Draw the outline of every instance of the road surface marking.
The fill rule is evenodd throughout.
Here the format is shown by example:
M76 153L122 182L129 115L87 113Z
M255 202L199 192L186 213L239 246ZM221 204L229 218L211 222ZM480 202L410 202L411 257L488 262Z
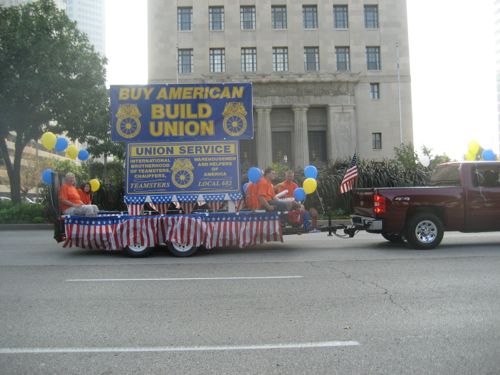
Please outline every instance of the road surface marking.
M195 281L206 280L210 281L231 280L255 280L278 279L296 279L305 277L296 275L294 276L276 276L248 277L208 277L186 278L134 278L120 279L116 278L98 279L67 279L66 282L119 282L142 281Z
M182 352L205 351L233 351L256 350L291 349L324 348L359 346L359 342L355 341L328 341L324 342L289 343L275 344L250 345L220 346L188 346L172 347L168 346L150 347L73 347L23 348L0 348L0 354L43 354L66 353L105 353L128 352Z

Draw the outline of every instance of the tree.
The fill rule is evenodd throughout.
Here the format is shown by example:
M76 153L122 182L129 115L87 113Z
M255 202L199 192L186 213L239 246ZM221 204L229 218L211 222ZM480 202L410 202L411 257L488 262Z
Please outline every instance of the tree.
M11 196L14 201L20 201L20 172L22 152L31 139L37 139L46 131L61 133L64 129L71 138L85 141L90 137L97 139L105 139L108 128L108 98L105 83L105 59L95 52L85 35L77 29L76 23L72 21L49 0L41 0L24 5L0 8L0 153L5 163L10 181ZM9 157L6 140L10 133L15 135L15 148L13 158Z

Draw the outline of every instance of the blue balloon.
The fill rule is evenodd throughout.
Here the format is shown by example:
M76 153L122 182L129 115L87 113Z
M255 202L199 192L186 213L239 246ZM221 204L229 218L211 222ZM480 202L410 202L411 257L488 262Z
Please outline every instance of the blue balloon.
M64 151L68 146L69 142L68 141L65 137L57 137L56 143L55 146L55 151L60 152Z
M483 160L489 160L487 161L496 160L496 156L494 152L490 149L488 149L483 151L482 156Z
M78 159L82 161L84 161L88 159L89 157L89 152L87 150L83 149L79 151L78 155Z
M254 183L258 183L258 182L260 179L262 174L261 173L260 169L256 167L251 167L248 171L248 177L250 181L250 182Z
M312 165L309 165L304 168L304 176L307 178L311 178L316 179L318 174L318 171L316 167Z
M52 169L48 168L49 169L45 169L42 173L42 181L46 184L48 185L52 184L52 173L53 173Z
M243 192L246 194L248 188L249 182L248 182L244 184L243 187Z
M296 200L301 202L305 200L306 196L306 194L303 188L296 188L294 191L294 197Z

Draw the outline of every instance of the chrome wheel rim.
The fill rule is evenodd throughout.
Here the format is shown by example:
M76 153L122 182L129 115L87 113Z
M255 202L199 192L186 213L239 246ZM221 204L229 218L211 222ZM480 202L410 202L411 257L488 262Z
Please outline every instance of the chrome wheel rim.
M186 252L190 251L193 247L192 245L182 244L174 242L172 242L172 245L175 250L179 252Z
M133 251L131 252L139 253L145 250L147 247L146 245L136 244L132 244L128 246L129 250Z
M417 239L420 243L429 244L433 242L437 237L438 230L436 225L433 221L427 220L423 220L417 224L415 230L415 234Z

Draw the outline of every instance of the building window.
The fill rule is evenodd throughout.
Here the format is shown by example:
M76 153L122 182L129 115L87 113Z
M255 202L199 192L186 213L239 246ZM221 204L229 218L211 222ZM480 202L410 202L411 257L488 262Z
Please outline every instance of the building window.
M177 15L178 31L191 31L192 29L192 7L178 7L177 10Z
M278 6L273 6L271 7L272 15L272 25L273 29L286 29L287 27L287 11L286 6L282 5Z
M240 19L241 29L244 30L254 30L256 27L256 13L255 6L241 6L240 9Z
M379 27L378 6L379 5L365 5L364 8L365 28L372 29L376 29Z
M327 161L326 141L326 131L309 131L308 134L309 154L309 158L311 163L325 162Z
M349 27L348 18L348 6L346 5L334 5L334 28L339 29L346 29Z
M380 53L380 47L366 47L367 63L367 69L370 70L380 70L381 68Z
M272 131L272 155L274 163L289 163L293 165L292 161L292 157L291 132L287 131Z
M223 48L211 48L209 54L209 58L210 72L213 73L220 73L225 72L225 49Z
M239 140L240 150L239 152L240 156L240 162L244 171L251 167L257 164L256 139L252 139L250 140Z
M257 70L257 55L256 48L252 47L254 48L242 48L241 51L241 71L244 72L256 72Z
M380 87L379 83L370 83L370 95L371 99L376 100L380 99Z
M274 47L273 50L273 71L278 72L283 72L288 71L288 48L286 47Z
M304 50L304 63L305 71L311 72L312 71L319 71L319 48L317 47L305 47Z
M181 74L188 74L193 72L193 49L178 49L178 73Z
M382 149L382 133L376 132L377 133L372 133L372 148L375 149Z
M350 48L348 47L336 47L335 50L336 53L337 71L350 71Z
M304 28L307 29L317 29L318 27L318 23L317 6L315 5L304 5L303 8L303 20Z
M209 7L209 26L210 30L224 30L224 7L218 6L212 6L214 7Z

